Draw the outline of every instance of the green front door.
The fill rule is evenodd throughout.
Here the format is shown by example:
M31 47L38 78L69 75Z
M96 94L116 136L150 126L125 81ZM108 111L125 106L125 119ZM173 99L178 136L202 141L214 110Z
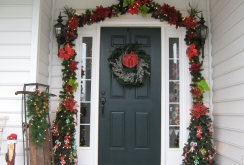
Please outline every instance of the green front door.
M101 28L101 35L100 60L100 88L99 133L99 138L98 165L160 165L161 137L161 106L160 102L161 98L161 28ZM125 87L119 84L117 81L109 71L109 66L108 57L116 45L122 45L137 42L143 44L143 50L147 52L150 56L151 64L151 74L147 82L142 87ZM106 101L102 109L101 101L106 99ZM104 109L104 115L101 113Z

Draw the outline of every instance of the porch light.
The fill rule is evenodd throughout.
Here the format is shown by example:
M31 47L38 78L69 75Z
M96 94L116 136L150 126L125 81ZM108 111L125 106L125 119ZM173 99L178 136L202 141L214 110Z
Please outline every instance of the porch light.
M202 59L204 59L204 47L205 41L208 35L208 28L205 24L204 26L205 21L204 20L202 12L201 15L200 21L199 21L197 26L196 27L196 32L198 37L201 41L202 47Z
M62 24L63 20L62 21L61 11L60 14L57 20L58 23L54 25L54 33L57 39L58 46L58 50L60 48L60 44L63 44L64 43L65 29L65 25Z

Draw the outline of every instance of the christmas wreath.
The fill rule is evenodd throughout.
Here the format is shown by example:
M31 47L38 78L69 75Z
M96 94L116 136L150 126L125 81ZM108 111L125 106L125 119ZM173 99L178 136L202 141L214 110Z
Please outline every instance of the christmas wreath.
M119 83L125 86L130 86L128 87L136 86L140 86L144 84L150 75L150 58L142 48L141 44L133 43L131 44L127 44L123 46L117 46L112 52L108 60L110 64L110 70L113 74Z

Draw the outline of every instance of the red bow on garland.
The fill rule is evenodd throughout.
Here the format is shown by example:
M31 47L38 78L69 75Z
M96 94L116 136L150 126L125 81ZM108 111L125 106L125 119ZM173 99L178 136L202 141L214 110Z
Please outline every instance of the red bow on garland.
M65 60L69 60L69 58L73 56L75 52L70 46L69 44L66 44L64 48L63 49L59 49L59 58L64 58Z

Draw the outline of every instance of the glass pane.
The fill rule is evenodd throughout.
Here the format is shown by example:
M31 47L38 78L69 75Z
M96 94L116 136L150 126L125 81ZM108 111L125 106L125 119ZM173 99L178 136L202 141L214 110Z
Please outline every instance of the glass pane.
M80 108L80 124L90 124L90 103L81 103Z
M169 93L170 91L169 96L169 102L179 102L180 101L179 94L179 82L177 81L173 81L175 82L169 82Z
M81 101L90 101L91 93L91 80L82 80L81 83Z
M90 125L80 125L80 147L89 147L90 145Z
M169 60L169 80L179 80L179 60Z
M179 38L169 38L169 58L171 58L175 59L179 58L179 51L178 53L179 47Z
M179 138L180 131L180 127L170 127L169 130L169 147L172 148L179 148L179 140L180 136Z
M178 104L170 104L169 107L169 125L180 125L180 109Z
M82 79L91 79L91 75L92 71L91 68L92 70L92 59L83 59L81 60L82 70L82 76L81 74Z
M82 47L82 57L92 57L92 37L83 37L83 41L82 44L83 42Z

